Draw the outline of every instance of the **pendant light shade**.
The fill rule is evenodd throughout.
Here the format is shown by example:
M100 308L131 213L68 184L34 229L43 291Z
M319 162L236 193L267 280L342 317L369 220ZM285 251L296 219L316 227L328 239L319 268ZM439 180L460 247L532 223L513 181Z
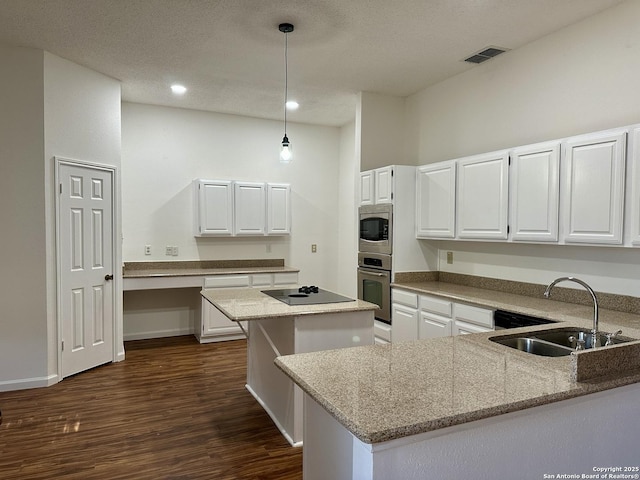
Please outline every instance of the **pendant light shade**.
M287 107L286 105L288 101L288 33L293 32L294 26L289 23L281 23L279 26L279 31L285 33L285 47L284 51L285 67L285 82L284 105L284 134L281 145L280 152L280 162L285 163L290 163L292 160L292 149L291 144L287 135Z
M292 159L292 149L288 138L285 132L282 142L280 152L280 162L285 163L290 163Z

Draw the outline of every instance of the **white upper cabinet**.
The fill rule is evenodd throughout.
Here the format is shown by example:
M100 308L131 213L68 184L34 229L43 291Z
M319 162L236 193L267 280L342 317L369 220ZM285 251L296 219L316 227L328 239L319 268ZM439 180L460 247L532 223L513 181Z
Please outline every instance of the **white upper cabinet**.
M390 166L386 167L380 168L374 170L375 181L374 196L376 204L387 203L392 203L393 199L393 168Z
M417 238L453 238L455 234L456 162L454 160L422 166L417 169L417 187L416 234Z
M267 235L285 235L290 234L291 230L290 192L290 186L287 184L273 184L269 183L267 186Z
M564 154L562 172L563 235L565 243L622 244L626 140L626 131L619 130L585 135L568 139L564 145Z
M372 170L366 171L360 173L360 205L368 205L388 203L393 203L393 165Z
M234 200L235 204L235 234L240 235L265 235L266 196L265 183L241 182L235 182L234 190L235 194Z
M195 213L195 236L268 235L288 235L291 231L291 201L290 186L286 184L232 181L228 180L206 180L198 179L194 181L195 197L194 209Z
M510 218L511 240L516 241L553 242L558 241L559 196L560 142L550 142L517 148L512 151L511 156L510 181Z
M630 134L629 166L630 178L630 188L629 203L627 209L627 215L630 216L630 232L631 244L635 246L640 246L640 127L635 127Z
M374 176L373 171L366 171L360 173L360 205L374 205Z
M458 159L457 184L457 238L466 239L484 239L507 240L508 184L508 150Z
M233 214L234 210L233 205L233 181L225 181L195 180L194 183L195 192L196 236L207 235L233 235Z

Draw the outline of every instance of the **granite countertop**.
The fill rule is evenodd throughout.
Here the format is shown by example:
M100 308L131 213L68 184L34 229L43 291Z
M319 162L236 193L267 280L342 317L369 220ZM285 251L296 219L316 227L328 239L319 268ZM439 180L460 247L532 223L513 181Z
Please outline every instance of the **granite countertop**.
M372 311L378 308L377 305L360 300L355 300L347 302L307 305L290 306L263 293L259 289L251 288L226 288L224 289L203 289L200 294L216 307L231 320L236 321L255 320L259 319L337 313L360 311Z
M490 341L490 337L511 335L544 329L559 328L557 324L459 336L317 352L278 357L275 364L288 375L307 393L364 443L378 443L447 427L634 383L640 382L639 342L632 342L563 357L543 357L522 352ZM419 293L429 293L460 302L541 316L562 322L560 327L571 326L591 328L593 309L589 307L439 282L423 282L401 286ZM607 361L611 361L611 355L631 359L631 368L578 382L571 379L572 366L577 357L586 358L595 353L607 354ZM622 327L624 335L640 339L640 315L602 310L600 329L612 331Z
M297 269L285 266L283 260L221 260L217 261L177 261L155 262L126 262L123 269L123 278L175 277L182 276L196 276L271 273L277 273L300 272Z

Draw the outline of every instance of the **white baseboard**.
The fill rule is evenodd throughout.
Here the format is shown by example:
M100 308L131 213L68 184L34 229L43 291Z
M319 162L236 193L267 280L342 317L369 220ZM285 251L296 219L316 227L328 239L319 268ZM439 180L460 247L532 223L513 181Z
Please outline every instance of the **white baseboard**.
M47 387L59 382L59 376L56 374L45 377L39 377L22 379L18 379L6 381L0 381L0 391L11 391L35 388Z
M291 436L286 432L277 418L268 407L251 387L247 384L245 384L245 387L248 391L262 407L272 420L281 433L290 444L293 447L302 447L303 443L302 441L294 442Z
M123 334L123 340L125 341L157 338L177 336L188 335L193 335L193 329L189 328L183 329L174 329L154 331Z

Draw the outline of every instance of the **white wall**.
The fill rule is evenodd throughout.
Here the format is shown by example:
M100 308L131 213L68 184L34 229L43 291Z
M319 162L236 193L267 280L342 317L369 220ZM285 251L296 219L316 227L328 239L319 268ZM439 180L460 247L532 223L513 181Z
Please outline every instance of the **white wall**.
M390 165L407 164L404 150L404 131L405 99L397 97L369 92L359 92L358 105L356 113L359 131L359 154L360 172Z
M640 27L640 1L629 1L476 67L408 98L406 122L410 161L418 165L578 134L601 130L640 122L640 90L636 86L640 73ZM460 242L430 242L441 247L439 269L446 271L540 283L546 283L561 275L574 274L592 283L596 290L638 296L640 285L637 249L518 245ZM446 250L454 250L454 265L447 265L444 258Z
M287 165L278 162L278 149L282 134L282 122L207 112L129 103L122 104L123 233L123 261L153 261L227 259L284 258L287 265L300 269L300 281L335 289L337 284L338 223L337 218L339 190L338 179L340 148L340 133L338 128L293 124L289 125L288 134L294 148L294 161ZM193 234L193 211L192 182L194 178L281 182L290 183L292 191L292 233L290 237L230 238L196 238ZM178 245L180 254L176 257L165 256L165 245ZM144 247L152 244L152 255L144 256ZM313 243L319 246L316 254L310 252Z
M2 107L0 129L0 221L2 227L2 247L0 251L0 263L2 267L0 278L0 303L2 310L0 325L0 390L16 381L27 379L47 380L47 315L45 269L46 262L45 225L45 172L43 166L44 136L43 106L43 52L33 49L0 47L0 63L3 69L0 78L0 103Z
M2 106L0 128L0 221L3 229L0 259L2 270L0 277L0 304L2 308L2 320L0 324L0 391L46 385L59 380L57 366L58 362L54 199L53 176L53 155L119 165L120 133L119 129L120 93L119 82L40 50L0 46L0 64L4 67L0 79L0 97Z
M49 373L57 372L58 340L56 320L56 298L55 215L54 156L120 168L121 137L120 88L119 81L46 52L44 56L44 106L45 140L44 160L45 172L45 190L47 199L46 220L47 267L47 284L51 286L47 293L49 364ZM121 326L122 322L122 299L119 293L122 284L121 269L117 268L113 271L116 305L114 310L116 330L114 340L120 356L124 355ZM116 228L115 238L121 238L121 232L118 175L117 171L115 182L116 190L114 216ZM118 267L121 263L121 244L115 241L114 265Z
M637 25L640 14L640 2L631 0L487 62L407 98L407 117L405 122L411 162L418 165L520 145L631 124L639 122L640 89L636 86L640 73L640 30Z
M338 215L339 223L338 230L339 240L337 253L338 257L338 279L337 290L348 296L357 297L357 262L358 240L358 228L357 207L358 201L357 188L359 184L359 166L356 160L355 133L355 122L343 126L340 130L340 161L338 178L339 190L339 200Z
M284 259L286 265L300 269L299 280L301 284L313 284L347 295L356 285L350 286L351 264L345 258L350 253L342 242L343 237L350 241L349 212L355 212L353 189L348 193L347 183L352 185L354 173L348 173L355 159L349 153L353 141L338 128L293 124L288 125L288 135L293 145L294 159L288 166L279 162L279 143L282 137L282 122L223 114L129 103L122 104L123 185L123 261L155 261L245 259ZM292 194L292 235L283 237L260 237L196 238L193 234L193 204L192 181L197 178L291 183ZM184 334L193 320L200 302L199 295L148 291L125 294L124 326L125 338L178 334ZM171 308L160 311L153 306L170 296ZM178 257L164 255L166 245L179 246ZM144 245L152 245L152 256L144 255ZM311 253L311 244L317 244L317 253Z

